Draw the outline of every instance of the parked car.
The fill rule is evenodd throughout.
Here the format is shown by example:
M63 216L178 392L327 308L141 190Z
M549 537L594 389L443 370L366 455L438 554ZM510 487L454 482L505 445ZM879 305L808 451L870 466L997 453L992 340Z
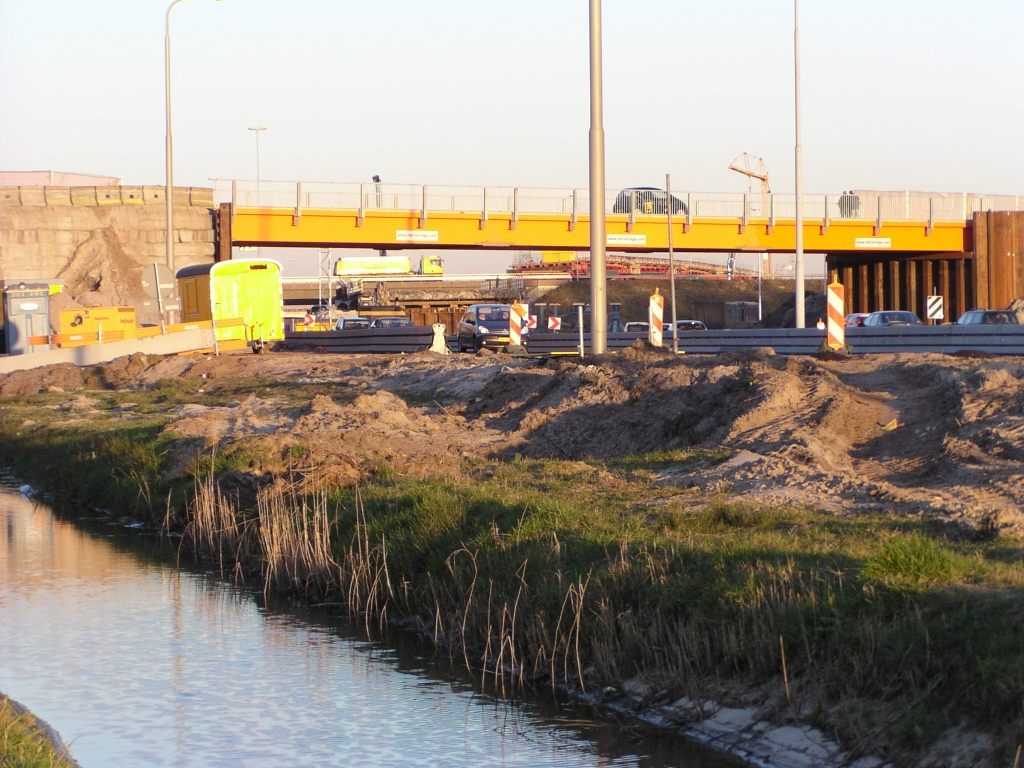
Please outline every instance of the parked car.
M630 333L633 332L649 333L649 322L633 321L635 322L627 322L624 326L624 332Z
M369 327L372 328L400 328L415 327L415 325L409 318L402 316L377 317L371 321Z
M966 312L957 319L956 324L961 325L996 324L1019 324L1018 320L1015 314L1007 310L972 310Z
M663 190L652 187L636 187L623 189L618 195L613 206L613 213L630 213L631 203L634 199L633 193L635 193L635 212L643 214L655 214L666 215L668 210L668 194ZM687 214L686 203L672 195L671 202L673 214Z
M335 330L359 330L371 328L371 323L370 319L361 317L348 317L338 319L335 325Z
M706 326L702 321L690 320L677 320L676 325L679 332L692 331L700 331L707 330ZM672 328L671 322L663 324L663 334L671 334Z
M869 313L853 313L845 316L845 326L863 326L863 320L869 316Z
M869 314L862 322L863 327L883 327L922 324L920 319L914 313L907 311L877 311Z
M482 348L499 348L507 346L510 342L509 329L511 307L507 304L474 304L469 307L459 323L457 334L458 351L476 351Z

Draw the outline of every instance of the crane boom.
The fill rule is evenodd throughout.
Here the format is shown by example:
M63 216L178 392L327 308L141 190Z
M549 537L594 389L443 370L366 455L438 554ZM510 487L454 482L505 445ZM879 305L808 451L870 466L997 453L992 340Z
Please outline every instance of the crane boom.
M748 177L760 180L762 194L771 194L769 179L769 174L761 157L753 157L745 152L733 160L729 166L729 169L740 173ZM751 168L751 160L756 160L756 165ZM742 159L743 163L742 167L737 163Z

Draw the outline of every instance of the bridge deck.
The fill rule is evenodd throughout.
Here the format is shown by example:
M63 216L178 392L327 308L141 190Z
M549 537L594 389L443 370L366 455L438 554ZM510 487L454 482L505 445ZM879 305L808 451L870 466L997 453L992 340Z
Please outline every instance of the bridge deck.
M401 210L320 208L240 207L233 208L230 237L232 245L318 247L561 250L588 251L590 234L589 216L566 213L482 213L478 211L441 211ZM823 218L804 220L805 251L821 253L965 253L973 250L971 221L945 221L842 218L827 220ZM677 215L673 223L673 245L679 251L708 252L792 252L795 248L795 220L760 217L689 217ZM607 220L608 247L617 251L634 252L668 251L666 215L634 214L608 214Z

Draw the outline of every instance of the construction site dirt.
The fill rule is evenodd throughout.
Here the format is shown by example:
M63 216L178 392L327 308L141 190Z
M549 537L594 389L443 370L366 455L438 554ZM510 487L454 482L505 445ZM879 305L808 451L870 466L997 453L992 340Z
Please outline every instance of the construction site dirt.
M622 355L598 359L518 360L494 354L441 356L430 353L393 357L348 357L295 353L211 357L125 358L90 372L64 365L0 377L0 396L25 395L42 391L141 387L164 378L209 378L211 389L224 379L255 377L315 386L320 391L303 407L256 395L226 406L181 406L166 428L216 444L256 435L277 443L309 445L324 463L336 455L355 472L385 460L408 470L459 462L466 455L503 457L610 458L688 447L729 448L734 457L722 463L662 472L662 482L756 501L812 506L839 514L890 511L951 521L970 530L1024 534L1024 360L923 355L872 356L828 359L778 356L761 350L715 356L672 358L655 351L631 350Z
M1024 518L1024 359L974 355L782 356L765 349L712 356L675 356L640 342L619 354L590 358L520 358L497 353L352 356L292 352L151 358L139 355L90 368L57 366L0 376L0 425L11 444L1 456L40 455L65 432L85 435L147 426L165 451L160 478L196 478L197 457L235 453L232 466L218 477L220 492L245 508L283 479L300 492L373 486L396 476L431 481L459 478L462 489L486 482L504 465L518 472L548 471L553 492L566 499L579 481L579 497L605 506L622 497L619 519L637 518L641 539L594 550L609 572L620 572L651 526L668 526L665 540L686 550L685 517L717 516L735 527L711 536L725 542L761 514L783 538L837 519L881 527L917 547L988 547L953 561L954 575L923 582L894 582L893 600L916 600L920 584L930 583L936 607L962 586L980 602L1017 592ZM1006 710L990 732L974 714L961 722L952 697L933 704L934 734L916 722L918 694L881 683L854 706L844 699L848 672L827 673L817 646L833 631L825 623L807 643L798 684L789 636L782 650L781 679L749 677L739 686L713 674L701 694L723 718L743 712L743 728L717 723L690 701L672 672L604 671L599 660L566 680L587 681L597 703L688 725L686 732L732 750L727 734L741 732L751 745L771 728L801 727L811 740L827 737L828 765L985 766L1015 747L1019 716ZM807 545L807 563L773 566L757 548L742 553L752 572L808 566L808 583L834 579L842 590L848 573L825 570L832 541ZM937 607L924 639L901 657L925 668L946 615ZM964 686L946 667L944 673L921 672L920 691L949 680L958 697ZM868 576L844 600L874 605L877 588ZM874 547L863 562L882 562L889 533L866 532ZM1017 622L1015 610L1000 606L989 618L997 628ZM764 630L763 648L780 651L782 628ZM803 765L774 752L759 765ZM566 540L543 531L534 535L560 551ZM985 582L983 559L1007 570ZM996 700L1001 687L982 686L979 701ZM923 544L919 532L930 526L940 544ZM493 527L495 541L515 541L513 533ZM845 640L836 639L834 659L842 659ZM414 616L411 625L430 635L430 627ZM888 724L875 727L872 713L883 712ZM907 613L928 620L930 607ZM804 707L790 685L802 686ZM1005 660L1021 658L1017 643ZM1019 675L1002 687L1015 690ZM961 659L959 649L942 658ZM67 450L83 451L72 439Z

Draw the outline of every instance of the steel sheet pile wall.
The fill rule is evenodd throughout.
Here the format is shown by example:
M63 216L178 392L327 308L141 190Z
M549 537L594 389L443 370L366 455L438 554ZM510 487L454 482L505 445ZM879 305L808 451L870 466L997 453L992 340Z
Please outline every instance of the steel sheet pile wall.
M1014 300L1024 295L1024 264L1021 257L1024 252L1024 212L996 211L987 211L974 214L974 281L976 288L976 307L989 309L1006 308Z
M845 288L845 310L847 314L888 310L904 310L913 312L924 319L926 297L936 290L943 296L947 319L955 319L964 312L978 305L975 300L973 261L972 254L937 254L921 255L884 253L867 255L833 254L828 255L829 279L839 281Z

